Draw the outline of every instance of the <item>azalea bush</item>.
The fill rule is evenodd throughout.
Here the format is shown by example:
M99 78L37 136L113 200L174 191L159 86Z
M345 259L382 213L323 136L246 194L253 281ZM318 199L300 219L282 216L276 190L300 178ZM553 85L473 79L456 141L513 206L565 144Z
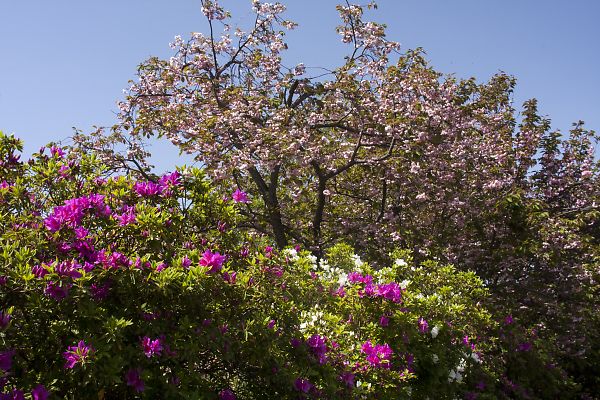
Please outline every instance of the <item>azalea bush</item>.
M252 399L257 398L413 398L461 396L475 389L483 393L495 384L493 342L484 334L495 325L484 305L488 292L475 274L462 272L430 260L416 267L408 252L397 252L391 265L376 270L345 244L332 246L321 261L300 246L277 250L270 237L237 230L238 210L249 200L247 194L238 191L223 199L198 169L183 169L160 176L114 175L92 155L80 156L56 146L44 148L26 163L19 160L20 141L0 134L1 175L0 350L0 392L4 398L156 398Z

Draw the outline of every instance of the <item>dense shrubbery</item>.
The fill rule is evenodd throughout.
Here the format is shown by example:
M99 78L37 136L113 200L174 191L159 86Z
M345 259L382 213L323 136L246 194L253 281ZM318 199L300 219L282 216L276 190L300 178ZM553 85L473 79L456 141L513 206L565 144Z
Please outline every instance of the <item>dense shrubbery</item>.
M22 390L41 400L49 390L54 397L125 398L343 398L590 399L600 391L599 247L599 166L593 155L596 134L577 123L567 136L551 131L549 121L538 115L535 100L527 101L520 116L510 103L514 79L501 73L486 84L446 77L429 67L420 51L399 52L399 44L386 40L384 26L363 20L363 7L348 4L338 7L343 24L337 30L353 50L343 64L326 76L310 76L302 64L290 69L282 65L283 31L295 25L281 18L284 6L253 1L256 23L248 32L227 27L221 39L214 36L213 25L227 22L228 14L216 1L201 1L212 35L195 34L187 41L175 39L175 56L168 61L152 58L143 64L121 108L121 122L108 134L76 135L70 149L50 145L24 164L17 156L18 140L0 135L0 259L0 398L18 399ZM197 155L205 170L185 168L158 178L147 168L143 136L166 136L183 150Z
M92 157L73 158L58 147L46 148L24 165L13 156L19 142L2 135L1 244L2 379L4 393L45 389L58 397L121 398L137 394L151 398L244 398L297 397L349 398L376 394L380 398L397 398L399 393L424 395L459 394L475 386L475 379L489 379L485 350L492 344L478 338L491 325L490 316L482 305L487 293L474 273L461 273L428 261L415 270L407 253L399 255L395 264L375 271L346 245L336 245L319 264L309 252L290 248L280 251L269 246L269 238L245 233L236 228L236 210L245 200L244 194L235 192L234 199L219 199L199 170L185 170L165 175L155 182L105 174L106 170Z

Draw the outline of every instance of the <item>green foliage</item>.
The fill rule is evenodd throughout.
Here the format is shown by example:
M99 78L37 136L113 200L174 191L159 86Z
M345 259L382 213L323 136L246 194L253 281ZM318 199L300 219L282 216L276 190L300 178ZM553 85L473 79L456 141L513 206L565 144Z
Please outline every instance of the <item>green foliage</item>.
M243 204L221 198L198 169L184 169L151 182L128 175L113 175L92 155L79 157L53 146L49 155L40 153L27 163L4 164L0 211L3 215L0 242L1 313L11 317L0 333L0 355L11 354L12 364L3 373L4 393L14 390L30 391L40 383L56 398L217 398L229 389L240 399L271 398L427 398L451 398L466 392L476 376L491 376L492 368L477 355L489 346L482 340L475 349L461 343L463 336L479 338L493 325L488 311L481 305L488 293L477 276L429 261L414 267L407 252L396 253L405 260L377 270L361 260L349 245L339 244L327 249L325 258L319 261L307 251L271 249L269 238L237 229L238 210ZM18 141L3 136L0 151L4 156L17 150ZM389 348L369 359L366 343ZM88 352L67 365L79 342ZM372 285L351 280L352 273L371 279Z

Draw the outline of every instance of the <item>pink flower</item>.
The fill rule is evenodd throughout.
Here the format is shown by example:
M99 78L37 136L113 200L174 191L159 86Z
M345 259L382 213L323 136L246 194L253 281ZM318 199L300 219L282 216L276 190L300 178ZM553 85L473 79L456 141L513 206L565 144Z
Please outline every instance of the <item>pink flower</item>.
M123 210L122 214L118 215L114 215L114 218L118 220L119 221L119 225L122 226L128 225L133 223L137 220L136 219L135 207L127 205L123 207Z
M340 376L340 380L345 383L347 387L353 388L354 386L355 375L353 373L349 372L345 372Z
M382 315L379 321L380 326L385 327L387 327L389 324L389 317L388 317L384 315L383 317Z
M320 364L324 364L327 360L326 354L327 350L327 344L326 346L327 338L317 334L313 334L307 341L307 345L309 346L311 351L315 356L318 360Z
M47 400L50 394L48 390L42 384L38 384L33 388L31 392L33 400Z
M382 297L395 303L400 303L402 298L402 291L399 285L395 282L391 282L386 284L381 284L377 286L377 295Z
M228 389L223 389L219 394L219 400L236 400L237 398L232 390Z
M299 391L304 393L308 393L314 386L308 379L302 378L297 378L294 383L294 385L295 389Z
M146 336L142 338L141 344L143 348L144 354L149 358L155 355L159 357L163 349L163 346L161 342L160 338L153 340Z
M209 273L215 273L220 271L225 260L227 257L217 252L213 253L209 250L207 250L203 253L203 257L200 259L199 263L201 266L210 267Z
M361 348L361 352L367 355L366 359L372 366L377 367L390 368L390 359L393 352L391 348L388 344L378 345L380 344L373 345L370 341L366 341Z
M530 342L523 342L525 343L520 343L518 346L517 351L523 352L527 352L531 350L533 346L532 345Z
M420 332L422 333L426 333L428 330L428 325L427 321L423 318L421 316L418 321L418 327Z
M125 381L127 386L132 386L136 392L143 392L145 388L144 382L140 376L141 370L138 368L134 369L129 369L125 375Z
M72 284L63 283L51 281L49 281L44 291L46 295L58 301L62 300L68 296L70 288L72 287Z
M224 272L222 276L224 280L225 281L230 284L235 284L237 277L237 273L234 271L230 273L228 272Z
M234 192L233 191L232 197L233 201L237 203L248 203L249 201L249 199L246 193L238 189Z
M100 284L94 283L90 285L90 291L92 298L96 301L100 301L104 299L108 296L112 283L111 281L107 281L102 284Z
M176 170L175 172L168 174L163 175L159 181L160 190L163 195L167 196L171 196L171 188L179 185L181 175Z
M63 356L66 360L64 368L68 369L72 369L78 363L83 365L85 362L94 351L92 347L88 345L81 339L76 346L72 346L68 347L67 351L63 352Z
M48 272L43 266L39 265L33 265L35 266L31 267L31 271L36 278L42 278L49 273Z
M134 185L134 191L141 197L150 197L161 193L161 187L160 185L150 181L145 182L136 182Z
M63 150L59 147L55 146L52 146L50 149L51 155L56 158L63 158L63 157L65 154Z

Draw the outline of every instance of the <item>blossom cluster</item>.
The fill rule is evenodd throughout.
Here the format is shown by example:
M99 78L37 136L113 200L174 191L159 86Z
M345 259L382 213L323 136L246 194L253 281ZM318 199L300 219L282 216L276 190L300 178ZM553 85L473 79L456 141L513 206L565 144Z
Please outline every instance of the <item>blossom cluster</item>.
M110 208L105 204L103 195L93 194L87 196L66 200L63 206L55 207L49 216L45 218L44 223L47 229L51 232L56 232L64 226L72 228L76 228L80 226L81 221L85 215L86 211L93 210L100 216L108 216L111 212Z
M373 345L370 341L366 341L361 348L361 352L365 354L367 362L373 367L390 368L390 360L393 352L389 345L385 343L383 345L377 344Z
M364 275L358 272L352 272L348 274L348 281L353 284L360 283L364 283L364 288L361 293L370 297L381 297L395 303L402 303L402 293L403 291L398 283L392 282L381 284L373 284L373 276L366 274Z

